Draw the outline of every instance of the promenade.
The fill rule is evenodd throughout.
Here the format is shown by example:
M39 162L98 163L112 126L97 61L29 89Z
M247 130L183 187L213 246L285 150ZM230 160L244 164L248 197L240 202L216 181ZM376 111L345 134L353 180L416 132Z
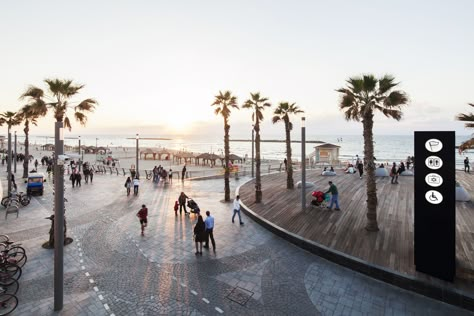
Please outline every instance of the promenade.
M20 283L19 305L13 315L279 315L390 315L394 314L453 315L471 315L468 311L421 296L375 280L311 254L274 235L244 215L245 225L231 224L232 204L223 202L223 180L175 181L171 184L156 184L142 179L138 197L125 195L124 176L96 174L93 183L74 188L66 181L68 232L75 242L65 247L65 304L62 313L53 313L53 251L41 248L41 244L48 239L50 222L44 218L52 214L53 204L52 181L48 179L44 196L33 197L30 205L22 208L18 218L10 215L6 221L0 212L0 233L9 235L13 241L21 242L27 251L28 257ZM172 208L181 190L194 199L203 211L210 210L215 219L216 252L204 250L203 257L196 257L191 233L196 219L194 215L176 217ZM149 208L148 226L144 237L140 237L140 227L135 214L143 203ZM231 179L231 191L251 179L243 177L239 180ZM6 168L2 168L0 175L4 192L6 187ZM18 179L18 186L24 190L24 184ZM18 167L17 178L21 176L21 166ZM245 200L254 196L241 196Z
M304 239L336 251L346 254L371 266L381 267L420 281L443 288L466 292L470 297L474 297L474 287L472 286L474 278L474 217L474 204L470 202L456 202L456 259L457 267L455 283L445 282L416 271L414 263L414 176L400 176L397 185L391 184L389 177L376 177L378 201L377 216L380 232L369 232L364 229L366 224L366 178L360 179L358 174L345 174L341 169L336 169L337 176L321 176L321 170L307 170L306 180L315 184L307 189L306 198L307 205L312 201L311 193L316 190L325 192L329 189L328 181L333 181L338 188L341 212L308 206L303 212L301 202L301 189L286 190L286 173L275 173L262 177L263 203L255 203L254 193L255 181L250 181L240 188L243 203L253 212L259 216L290 233L296 234ZM474 197L473 174L456 171L456 180ZM301 179L301 172L294 172L295 182Z

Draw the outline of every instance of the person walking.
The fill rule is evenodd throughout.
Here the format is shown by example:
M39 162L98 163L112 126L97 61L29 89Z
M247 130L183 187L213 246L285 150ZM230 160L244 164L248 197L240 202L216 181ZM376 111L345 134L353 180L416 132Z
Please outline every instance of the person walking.
M37 170L38 164L39 164L37 159L35 159L34 166L35 166L35 170Z
M173 207L175 214L175 216L179 215L177 214L179 206L178 201L175 201L174 207Z
M206 238L206 231L205 224L201 215L199 215L198 218L197 222L194 228L194 236L196 251L195 255L201 255L202 257L202 251L203 243ZM198 247L198 242L199 244L199 250Z
M133 180L134 191L134 195L138 195L139 187L139 179L137 175Z
M125 189L126 187L127 196L131 195L130 194L132 183L132 181L130 177L129 176L126 180L125 184L124 185Z
M240 225L242 225L244 224L241 219L241 215L240 210L241 207L240 202L240 197L238 194L234 200L233 206L233 210L232 223L234 223L234 218L236 214L238 214Z
M214 253L216 249L216 247L215 242L213 234L214 224L214 216L213 218L210 214L210 211L206 211L206 215L207 215L205 222L206 235L206 239L205 243L204 248L208 249L209 247L209 237L211 240Z
M170 167L168 175L169 180L169 183L172 183L172 170Z
M76 177L74 172L72 172L69 179L70 179L72 183L72 187L74 188L76 183Z
M141 235L144 236L144 232L145 228L147 225L147 220L148 210L144 204L143 204L141 209L139 210L137 214L136 214L139 219L139 220L141 227Z
M359 170L360 179L362 179L363 173L363 168L364 168L363 164L361 160L359 160L359 162L357 166L358 172Z
M395 162L394 161L390 172L391 180L391 184L398 184L398 170Z
M186 173L186 169L187 171L186 166L185 164L182 170L182 180L184 180Z
M186 199L188 199L188 196L183 192L182 191L178 198L179 206L180 215L182 214L182 210L184 207L184 210L185 214L189 214L186 209Z
M470 168L469 159L467 156L464 161L464 172L470 173Z
M328 207L328 209L332 209L334 202L336 206L334 210L336 211L340 211L338 197L338 190L336 186L334 185L332 181L327 182L330 186L328 190L328 191L324 192L326 193L324 194L331 193L331 199L330 204Z
M94 173L94 169L90 168L89 171L89 175L90 183L92 184Z
M76 179L76 186L77 184L80 188L81 187L81 183L82 177L81 175L77 170L76 168L76 175L75 173Z

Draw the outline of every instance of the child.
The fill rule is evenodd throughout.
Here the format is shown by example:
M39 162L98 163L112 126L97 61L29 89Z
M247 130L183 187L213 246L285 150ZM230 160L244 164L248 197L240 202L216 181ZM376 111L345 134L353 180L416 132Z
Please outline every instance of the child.
M178 201L175 201L174 207L175 215L176 216L177 216L177 212L179 207Z
M137 216L139 219L141 226L141 235L144 236L144 230L147 225L147 216L148 210L145 205L142 205L142 208L138 211Z

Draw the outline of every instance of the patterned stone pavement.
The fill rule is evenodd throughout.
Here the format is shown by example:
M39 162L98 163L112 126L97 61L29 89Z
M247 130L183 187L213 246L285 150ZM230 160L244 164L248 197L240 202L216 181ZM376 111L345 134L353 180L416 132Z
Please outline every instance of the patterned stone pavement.
M470 315L467 311L414 294L374 280L315 256L275 236L247 218L243 226L231 223L232 205L221 201L223 197L223 180L189 181L155 185L151 181L143 180L138 197L126 196L123 177L96 174L93 184L84 184L79 188L72 188L68 181L66 186L68 229L75 242L65 248L65 302L63 312L53 313L53 251L40 248L41 243L47 240L50 223L45 218L52 213L53 198L49 181L44 196L34 198L29 206L22 209L17 220L13 215L6 220L0 213L0 233L8 233L13 240L22 242L28 253L28 261L20 281L19 306L13 315L219 315L223 314L234 315L413 315ZM203 256L196 256L191 232L196 219L195 215L176 217L172 208L181 190L194 199L203 211L210 210L215 219L216 252L203 250ZM142 203L149 208L148 226L144 237L140 236L140 229L136 214ZM248 179L231 180L232 190ZM0 175L5 179L4 170Z

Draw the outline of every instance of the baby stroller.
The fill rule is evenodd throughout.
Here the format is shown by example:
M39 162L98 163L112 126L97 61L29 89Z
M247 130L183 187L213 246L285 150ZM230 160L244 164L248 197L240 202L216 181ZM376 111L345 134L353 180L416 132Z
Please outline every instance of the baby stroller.
M327 207L327 203L329 200L329 195L324 193L321 191L315 191L311 193L314 198L311 202L311 206L322 208L326 208Z
M187 202L187 205L190 210L190 213L194 213L195 214L200 215L200 210L198 205L193 199L189 199Z

